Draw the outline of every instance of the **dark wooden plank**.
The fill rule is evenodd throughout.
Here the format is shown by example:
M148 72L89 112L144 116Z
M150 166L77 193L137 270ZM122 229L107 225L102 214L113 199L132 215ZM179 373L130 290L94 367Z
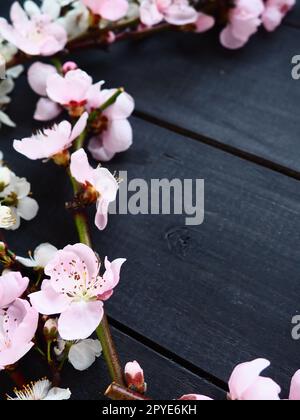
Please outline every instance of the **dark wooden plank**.
M123 365L132 360L138 359L144 368L149 390L149 395L156 399L166 399L171 400L177 398L186 393L205 393L214 398L225 399L225 393L220 389L186 370L172 361L161 356L154 351L149 349L140 343L115 329L112 330L117 343ZM87 371L81 372L75 371L70 365L66 365L62 380L61 387L69 387L72 392L72 399L81 400L96 400L103 399L103 395L110 382L104 362L101 358ZM35 363L32 363L32 355L26 357L21 365L27 378L36 380L47 374L39 358L35 356ZM0 396L2 392L11 392L12 385L3 372L0 372Z
M219 141L228 145L259 156L300 172L300 162L298 158L300 131L299 117L300 83L291 79L291 58L299 52L298 40L299 36L298 30L284 25L273 34L261 33L250 41L245 48L235 52L222 49L218 41L216 33L210 33L202 36L190 34L163 34L141 42L129 43L113 46L110 54L94 54L86 53L84 60L87 69L96 76L107 80L109 85L124 85L135 97L138 110L151 115L172 124Z

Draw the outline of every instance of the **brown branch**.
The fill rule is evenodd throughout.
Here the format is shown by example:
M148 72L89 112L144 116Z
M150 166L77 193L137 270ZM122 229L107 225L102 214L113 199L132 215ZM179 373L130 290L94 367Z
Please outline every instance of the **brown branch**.
M105 391L105 396L113 400L127 401L132 400L140 401L145 400L151 400L151 399L143 395L126 388L115 383L112 383L108 388L106 392Z

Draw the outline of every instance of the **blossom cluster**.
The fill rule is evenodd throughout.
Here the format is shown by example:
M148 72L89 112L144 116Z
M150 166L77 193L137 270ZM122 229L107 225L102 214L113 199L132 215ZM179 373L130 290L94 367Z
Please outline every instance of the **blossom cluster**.
M23 277L20 271L6 270L0 278L0 370L15 364L38 343L42 349L45 344L40 342L40 336L44 337L45 342L52 345L51 349L56 360L60 361L67 357L70 363L78 370L85 370L100 356L102 351L100 343L96 340L90 338L100 324L103 317L103 304L112 296L120 278L120 271L125 259L118 259L111 262L106 258L103 271L99 258L92 249L81 243L66 247L60 251L48 243L39 246L30 258L10 257L22 267L32 268L41 278L45 277L40 287L27 277ZM39 314L41 318L38 324Z

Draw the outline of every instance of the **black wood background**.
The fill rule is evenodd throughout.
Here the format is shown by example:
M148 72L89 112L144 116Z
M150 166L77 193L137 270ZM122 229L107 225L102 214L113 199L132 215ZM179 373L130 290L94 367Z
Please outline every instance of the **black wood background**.
M203 226L191 228L185 226L183 216L113 216L108 228L102 233L93 230L95 246L102 256L128 258L120 286L107 307L123 363L134 358L142 362L151 394L154 398L176 398L183 393L204 393L216 398L224 398L229 373L237 363L259 357L269 358L273 363L269 373L283 386L283 397L287 394L291 375L300 367L300 343L291 339L291 320L300 310L300 187L300 126L299 121L300 83L291 79L291 57L300 53L300 2L279 30L271 35L260 31L243 50L234 52L226 51L218 44L217 31L202 35L172 33L137 42L129 42L113 46L110 51L84 51L74 57L80 65L98 80L105 79L108 86L124 86L136 98L136 112L131 121L134 129L134 144L131 150L115 159L109 166L113 170L127 170L130 178L204 178L206 182L206 217ZM18 233L9 233L7 237L12 247L22 254L47 240L59 247L78 241L70 216L64 210L64 202L70 195L69 187L61 170L53 165L29 161L12 151L12 140L29 134L37 126L32 119L36 98L22 76L8 112L18 124L17 130L5 129L0 131L1 147L6 159L18 174L28 177L41 208L36 222L24 223ZM109 383L103 361L99 362L82 375L67 368L63 382L72 388L74 399L97 399ZM29 355L23 363L29 380L46 373L39 361ZM1 15L5 15L12 1L1 1ZM0 379L4 392L11 386L2 375Z

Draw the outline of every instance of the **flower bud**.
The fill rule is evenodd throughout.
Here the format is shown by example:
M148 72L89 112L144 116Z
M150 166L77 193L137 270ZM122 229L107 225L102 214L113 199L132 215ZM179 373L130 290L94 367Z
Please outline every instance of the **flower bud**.
M147 386L144 380L144 374L143 370L137 361L133 361L135 362L130 362L126 364L125 369L125 379L128 387L134 391L144 394L147 390Z
M76 63L72 61L69 61L67 62L63 65L62 70L64 74L69 73L67 72L72 71L78 69L78 67Z
M43 332L44 335L47 341L52 341L56 339L57 338L58 330L58 324L56 319L48 319L44 325Z

